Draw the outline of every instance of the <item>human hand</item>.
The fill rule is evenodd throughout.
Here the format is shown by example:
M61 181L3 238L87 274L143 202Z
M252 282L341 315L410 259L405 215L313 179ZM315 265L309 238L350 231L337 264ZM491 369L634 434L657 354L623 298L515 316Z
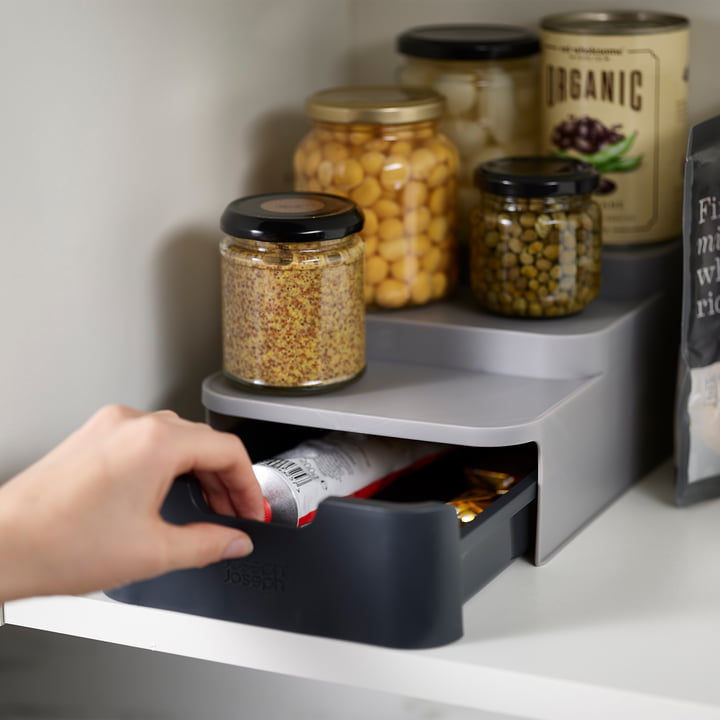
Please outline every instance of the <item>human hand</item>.
M107 406L39 461L0 487L0 601L45 594L75 594L110 588L185 567L200 567L225 558L246 556L253 550L250 538L240 530L212 523L198 523L182 526L171 525L160 516L161 507L175 477L192 471L200 482L212 511L260 520L264 517L263 498L244 445L236 436L211 429L208 425L186 421L170 411L145 413L121 406Z

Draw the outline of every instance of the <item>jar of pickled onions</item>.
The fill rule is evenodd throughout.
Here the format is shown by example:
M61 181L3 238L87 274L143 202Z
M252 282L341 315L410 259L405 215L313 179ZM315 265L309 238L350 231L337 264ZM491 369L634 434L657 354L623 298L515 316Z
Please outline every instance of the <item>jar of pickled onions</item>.
M446 98L446 110L441 127L460 152L460 166L458 195L460 238L465 241L469 233L469 214L479 201L479 192L474 183L474 170L482 163L508 156L524 156L536 154L540 148L539 97L540 42L536 34L521 27L490 24L453 24L412 27L396 37L396 48L402 59L397 71L398 83L403 86L435 89Z

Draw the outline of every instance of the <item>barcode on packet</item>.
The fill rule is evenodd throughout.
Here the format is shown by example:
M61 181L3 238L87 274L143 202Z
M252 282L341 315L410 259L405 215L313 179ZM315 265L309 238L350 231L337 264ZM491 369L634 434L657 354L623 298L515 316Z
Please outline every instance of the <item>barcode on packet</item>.
M284 474L297 489L312 481L312 476L301 466L291 460L280 458L274 458L261 463L278 470Z

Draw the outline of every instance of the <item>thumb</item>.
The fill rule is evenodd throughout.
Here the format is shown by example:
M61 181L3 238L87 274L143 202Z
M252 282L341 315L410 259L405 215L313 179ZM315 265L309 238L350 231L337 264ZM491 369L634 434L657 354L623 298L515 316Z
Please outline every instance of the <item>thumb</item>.
M183 526L168 525L167 530L169 534L168 543L170 548L168 560L174 569L189 568L199 568L224 559L240 558L249 555L253 550L253 542L247 534L239 530L212 523L193 523Z

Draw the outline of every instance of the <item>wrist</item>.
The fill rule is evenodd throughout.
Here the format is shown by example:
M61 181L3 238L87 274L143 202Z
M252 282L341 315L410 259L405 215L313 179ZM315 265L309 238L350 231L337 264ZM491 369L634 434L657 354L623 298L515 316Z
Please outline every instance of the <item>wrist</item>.
M35 552L40 552L39 548L33 548L33 537L27 519L28 504L22 502L21 493L17 492L14 482L10 481L0 487L0 602L41 594L42 590L40 579L42 575Z

